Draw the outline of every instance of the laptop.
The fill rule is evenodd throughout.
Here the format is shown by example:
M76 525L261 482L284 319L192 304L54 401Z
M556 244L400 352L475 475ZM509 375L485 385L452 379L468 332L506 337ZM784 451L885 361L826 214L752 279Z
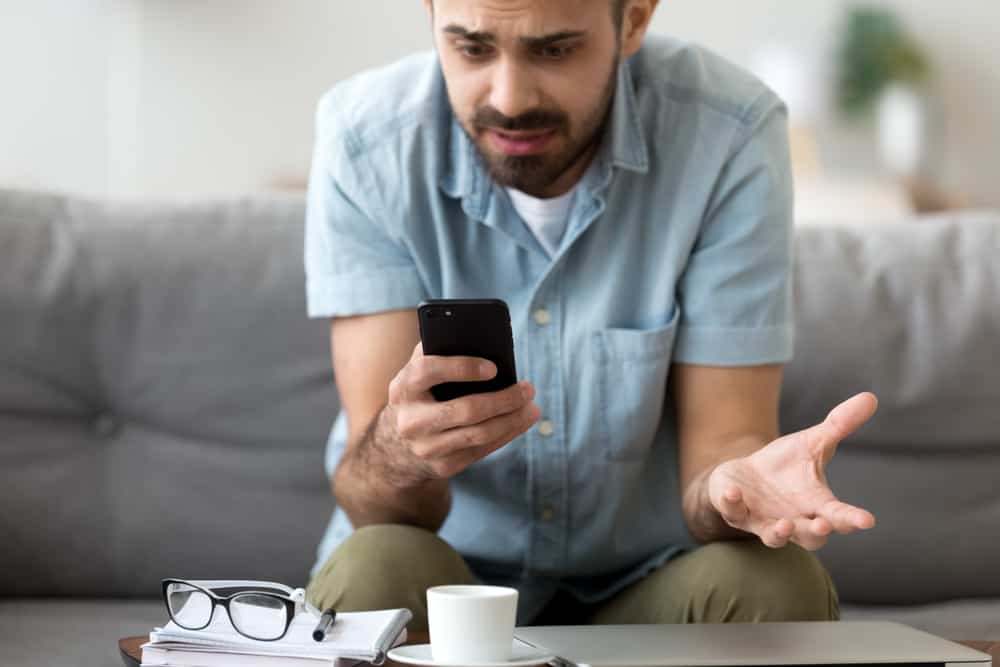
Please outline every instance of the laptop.
M841 665L854 667L892 665L952 667L992 667L991 656L904 625L890 622L796 622L790 623L584 626L525 627L515 629L515 638L560 657L555 662L562 667L762 667L766 665L798 666Z

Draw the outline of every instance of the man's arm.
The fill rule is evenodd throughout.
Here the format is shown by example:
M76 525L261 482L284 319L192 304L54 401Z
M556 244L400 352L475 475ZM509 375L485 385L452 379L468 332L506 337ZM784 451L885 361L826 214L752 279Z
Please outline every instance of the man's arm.
M390 483L377 454L392 446L386 439L385 429L378 429L379 416L387 404L389 384L407 362L414 346L420 340L416 311L408 310L355 317L333 319L331 326L331 342L334 373L340 399L347 416L349 436L347 446L331 480L333 494L355 526L383 523L401 523L420 526L436 532L450 511L450 493L447 481L435 480L420 486L402 488Z
M752 533L768 546L780 548L790 541L810 550L821 548L833 530L845 534L874 527L875 517L869 512L838 500L827 484L824 471L841 441L869 420L877 409L877 399L870 393L861 393L835 407L823 422L805 430L778 437L778 408L781 380L781 366L734 367L730 368L675 364L672 377L678 417L680 474L683 515L693 537L700 542L740 538Z
M684 516L693 537L703 543L719 540L751 537L749 533L731 527L711 505L708 495L708 479L711 472L722 462L750 455L778 437L778 407L783 370L781 365L725 368L684 364L675 364L670 375L676 402L679 441L680 477Z
M394 523L417 526L436 532L447 518L451 506L450 479L475 462L517 438L537 421L541 410L533 403L534 389L527 381L497 392L472 395L441 403L434 400L429 388L443 382L487 380L496 375L496 366L485 360L466 357L422 356L416 312L408 310L337 319L331 324L331 340L335 378L348 423L348 443L331 480L333 494L356 528L374 524Z

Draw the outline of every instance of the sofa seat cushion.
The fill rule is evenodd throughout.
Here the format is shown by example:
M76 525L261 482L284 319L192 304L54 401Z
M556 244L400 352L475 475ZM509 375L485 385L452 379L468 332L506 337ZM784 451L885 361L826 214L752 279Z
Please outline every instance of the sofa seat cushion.
M1000 598L984 598L949 601L924 605L904 606L865 606L844 604L841 609L843 621L885 620L901 623L952 640L987 640L1000 641Z
M155 626L164 624L168 616L161 600L24 599L7 599L0 601L0 663L6 667L34 667L40 665L49 665L62 667L119 667L122 663L116 643L120 637L145 635Z

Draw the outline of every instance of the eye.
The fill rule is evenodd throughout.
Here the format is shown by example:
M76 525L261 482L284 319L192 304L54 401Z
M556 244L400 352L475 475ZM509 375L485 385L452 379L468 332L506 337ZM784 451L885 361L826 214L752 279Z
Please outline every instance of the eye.
M575 46L554 46L553 45L542 47L539 51L539 55L545 59L556 60L564 59L573 53L575 50Z
M456 46L457 50L465 57L472 60L477 60L482 59L490 55L491 51L489 47L482 44L471 42L467 42L465 43L457 43Z

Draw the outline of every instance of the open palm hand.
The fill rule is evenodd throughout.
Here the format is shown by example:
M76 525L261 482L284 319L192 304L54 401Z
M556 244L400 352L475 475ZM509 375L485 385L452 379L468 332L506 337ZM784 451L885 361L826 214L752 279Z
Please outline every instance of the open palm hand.
M732 460L719 465L709 476L708 490L711 503L729 525L756 535L768 546L779 548L791 541L811 551L824 546L832 530L844 534L873 527L876 519L869 511L839 501L828 485L824 471L840 442L872 417L877 408L877 399L871 393L862 393L837 406L822 423L805 430L781 437L749 456Z

